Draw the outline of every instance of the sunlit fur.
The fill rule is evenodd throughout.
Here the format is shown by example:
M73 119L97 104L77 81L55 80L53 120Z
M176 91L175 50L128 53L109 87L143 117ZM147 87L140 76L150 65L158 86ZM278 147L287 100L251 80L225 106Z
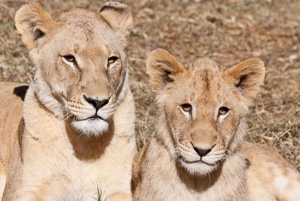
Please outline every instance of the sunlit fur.
M0 83L1 94L0 99L0 193L4 192L2 201L45 200L63 200L67 201L80 200L95 200L101 191L103 200L111 201L122 200L132 200L130 185L132 161L136 150L136 143L134 131L135 116L133 96L128 86L128 70L127 57L124 50L126 43L126 38L132 26L132 16L128 7L124 4L111 2L104 4L99 13L96 13L82 9L76 9L63 13L54 20L37 2L33 2L23 6L17 11L15 19L16 27L29 51L35 67L34 77L27 90L24 103L17 92L25 88L15 83Z
M249 59L229 68L225 68L208 58L202 58L190 63L183 65L173 56L165 50L158 49L151 52L147 62L147 72L157 96L156 100L158 106L159 118L154 135L135 158L132 184L134 200L173 201L187 200L192 201L239 201L243 200L260 201L268 201L272 200L289 201L297 200L300 195L300 174L286 162L283 158L266 146L244 142L243 137L246 132L246 116L249 107L253 101L264 78L264 63L258 59ZM187 109L181 106L190 105ZM205 154L198 150L206 150Z

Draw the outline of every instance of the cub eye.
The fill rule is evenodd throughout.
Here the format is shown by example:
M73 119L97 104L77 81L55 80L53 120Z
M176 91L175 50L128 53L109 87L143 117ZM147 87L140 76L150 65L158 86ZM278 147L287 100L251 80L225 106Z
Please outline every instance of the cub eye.
M190 104L186 103L184 104L182 104L181 107L184 112L191 112L192 108L192 106Z
M112 64L118 60L118 57L117 56L113 56L109 58L108 61L108 65Z
M226 107L220 107L218 113L220 115L226 115L228 113L229 109Z
M68 64L72 63L73 64L75 65L73 66L77 66L77 63L75 57L72 55L65 55L67 56L62 56L63 61Z

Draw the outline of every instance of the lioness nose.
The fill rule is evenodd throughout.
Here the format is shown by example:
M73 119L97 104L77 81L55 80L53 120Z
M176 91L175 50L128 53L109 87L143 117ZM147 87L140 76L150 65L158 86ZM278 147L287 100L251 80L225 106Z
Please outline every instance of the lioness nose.
M92 105L93 105L93 107L97 110L103 107L104 107L107 103L108 105L109 99L98 100L96 99L88 98L84 96L85 100Z
M198 153L197 154L202 157L207 155L211 150L212 149L202 149L195 147L194 146L194 150Z

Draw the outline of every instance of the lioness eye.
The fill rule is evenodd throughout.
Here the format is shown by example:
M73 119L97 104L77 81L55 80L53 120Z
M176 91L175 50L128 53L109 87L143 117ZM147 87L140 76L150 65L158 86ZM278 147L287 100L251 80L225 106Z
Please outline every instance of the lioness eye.
M68 56L64 56L65 59L70 62L74 62L75 60L74 56L70 55L66 55Z
M221 115L224 115L228 113L229 109L226 107L220 107L218 112L220 116Z
M108 64L112 64L118 60L118 57L117 56L113 56L108 59Z
M184 104L182 104L181 107L184 112L190 112L192 110L192 106L190 104L186 103Z
M75 67L76 65L77 67L77 63L75 57L72 55L67 55L62 57L64 62L67 63L73 63Z

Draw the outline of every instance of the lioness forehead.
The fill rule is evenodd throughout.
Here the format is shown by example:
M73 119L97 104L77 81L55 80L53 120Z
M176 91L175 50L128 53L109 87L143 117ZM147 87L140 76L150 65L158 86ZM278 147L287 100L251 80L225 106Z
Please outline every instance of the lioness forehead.
M117 51L120 49L120 45L113 31L109 27L105 21L99 14L89 11L82 9L74 9L60 15L55 21L62 24L61 29L57 30L55 38L60 44L63 40L63 46L61 46L61 51L66 52L70 51L75 52L81 52L91 56L91 54L100 55L104 52L107 54L110 52ZM65 36L68 35L68 37Z
M105 32L109 31L108 26L105 22L101 17L101 16L96 13L89 11L81 9L75 9L70 11L69 11L62 14L57 18L57 22L63 24L63 29L68 29L66 30L70 31L69 35L72 39L72 37L81 36L79 37L85 36L87 40L92 40L97 36L97 40L102 39L105 33ZM107 34L111 36L112 33Z
M82 9L76 8L78 9L74 9L67 12L62 13L61 15L57 17L56 21L58 22L62 22L67 24L71 24L75 26L90 26L94 24L92 23L97 23L97 21L99 21L104 22L104 21L100 16L100 15L94 12Z

